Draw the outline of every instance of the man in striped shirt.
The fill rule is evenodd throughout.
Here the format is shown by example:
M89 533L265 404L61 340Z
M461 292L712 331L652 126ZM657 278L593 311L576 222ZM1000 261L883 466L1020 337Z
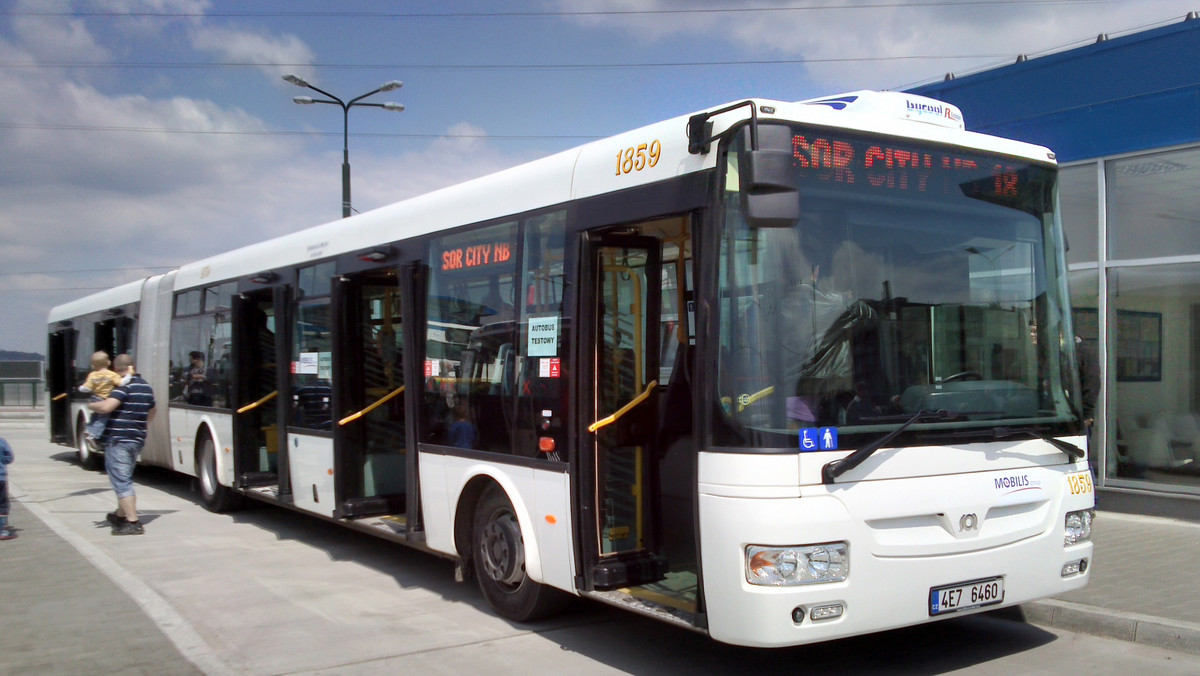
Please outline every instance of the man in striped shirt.
M132 478L138 457L146 440L148 423L153 419L156 410L153 389L137 372L132 357L122 353L113 360L113 369L118 374L129 378L119 387L114 389L105 400L89 402L89 408L95 412L110 415L104 438L106 469L117 498L118 509L107 515L113 535L132 535L145 533L136 509L136 499Z

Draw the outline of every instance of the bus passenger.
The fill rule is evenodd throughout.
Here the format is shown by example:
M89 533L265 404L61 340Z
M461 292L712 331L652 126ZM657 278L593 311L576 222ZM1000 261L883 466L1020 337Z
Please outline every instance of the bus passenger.
M133 535L145 533L136 508L136 497L132 479L137 460L146 440L148 423L153 419L155 412L155 400L152 388L136 371L132 356L121 353L114 361L114 370L123 375L128 374L132 376L127 383L113 390L107 399L89 403L89 408L98 413L111 414L106 447L105 465L118 502L117 510L106 515L106 519L112 526L112 535Z
M459 404L453 408L454 422L450 427L446 436L446 443L451 446L466 449L472 449L476 447L478 440L478 432L474 425L468 420L467 410L464 405Z
M206 367L206 358L203 352L193 350L190 354L191 366L188 371L185 386L186 403L203 406L212 406L214 401L212 379L214 372Z

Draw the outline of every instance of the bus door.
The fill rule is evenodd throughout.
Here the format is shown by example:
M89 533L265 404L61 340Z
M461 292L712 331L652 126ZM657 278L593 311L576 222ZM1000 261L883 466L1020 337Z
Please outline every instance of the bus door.
M289 501L293 507L331 518L337 510L334 428L335 424L334 392L340 382L333 361L338 318L333 291L337 262L331 260L298 268L292 297L286 307L287 336L280 342L287 345L288 365L286 380L283 415L287 431L285 440L287 476L280 475L281 498Z
M661 248L658 238L632 235L593 235L584 269L588 277L582 286L586 327L581 333L585 342L579 353L585 369L582 424L586 426L581 458L584 500L594 515L585 526L589 531L585 559L590 566L589 577L593 589L611 589L653 582L665 576L667 563L659 550L658 515L660 496L656 474L657 436L660 320L662 289Z
M49 410L51 440L60 443L73 441L71 426L71 408L72 394L78 384L73 382L75 376L73 365L77 332L73 329L63 328L50 334L48 344L46 389L50 398Z
M336 491L338 496L337 516L344 518L388 516L397 528L404 526L405 501L407 489L404 361L401 290L395 268L384 268L337 277L333 283L335 324L334 370L338 373L334 425Z
M278 422L279 381L275 290L267 289L233 297L233 360L235 377L234 398L234 436L236 485L243 488L266 487L277 488L279 483L279 462L282 439Z

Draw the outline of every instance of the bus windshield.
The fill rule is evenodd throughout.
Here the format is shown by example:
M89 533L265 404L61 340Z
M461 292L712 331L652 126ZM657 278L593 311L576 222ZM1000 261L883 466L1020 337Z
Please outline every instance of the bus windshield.
M793 155L792 179L801 214L794 227L754 227L747 223L738 169L742 139L732 141L726 161L724 223L719 255L720 345L713 443L724 446L797 449L798 429L835 428L838 450L864 446L923 411L946 412L910 426L897 443L934 443L993 438L1018 425L1046 435L1079 432L1078 391L1063 260L1055 213L1056 169L1052 165L911 141L795 127L790 129Z

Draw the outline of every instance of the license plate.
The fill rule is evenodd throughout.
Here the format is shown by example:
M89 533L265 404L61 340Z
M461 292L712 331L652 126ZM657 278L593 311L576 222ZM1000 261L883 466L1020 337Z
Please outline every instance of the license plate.
M933 616L963 610L1002 603L1004 596L1003 577L996 577L930 589L929 600L929 615Z

